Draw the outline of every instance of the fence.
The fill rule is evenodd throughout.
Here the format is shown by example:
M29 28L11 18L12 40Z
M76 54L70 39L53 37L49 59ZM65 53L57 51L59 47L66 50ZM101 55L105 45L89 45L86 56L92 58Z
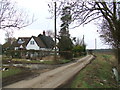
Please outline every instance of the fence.
M46 56L54 55L55 51L50 51L36 50L9 50L5 51L2 53L9 57L16 58L20 58L33 59L41 59ZM57 55L60 55L67 59L74 57L73 56L72 52L68 51L57 51Z

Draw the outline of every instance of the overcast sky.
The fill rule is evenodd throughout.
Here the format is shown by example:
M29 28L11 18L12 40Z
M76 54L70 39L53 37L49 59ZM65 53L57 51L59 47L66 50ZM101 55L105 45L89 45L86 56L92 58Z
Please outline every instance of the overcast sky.
M17 38L20 37L29 37L33 35L33 36L37 36L39 34L43 32L43 30L52 30L54 33L54 20L50 19L47 19L50 17L50 13L48 11L48 1L50 0L13 0L16 1L18 4L20 9L21 7L24 11L25 10L31 14L31 15L34 14L36 19L38 20L36 21L31 25L27 27L20 30L16 30L15 29L14 34L13 36ZM101 39L99 37L99 33L96 31L98 30L97 26L96 26L92 23L85 25L84 27L82 26L79 27L74 29L70 29L69 31L71 35L71 37L76 37L82 39L83 35L85 36L84 39L85 37L85 42L87 45L87 49L94 49L95 47L95 37L97 40L97 49L109 48L109 46L102 43ZM0 38L2 38L2 40L0 40L1 45L2 44L4 43L5 33L5 32L0 30ZM57 22L57 30L59 31L60 22Z

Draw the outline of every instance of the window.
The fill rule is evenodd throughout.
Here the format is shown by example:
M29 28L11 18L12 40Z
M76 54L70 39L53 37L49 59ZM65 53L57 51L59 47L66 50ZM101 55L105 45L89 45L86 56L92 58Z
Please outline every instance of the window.
M20 44L22 44L22 39L19 39L18 42Z
M34 41L31 41L30 44L33 45L34 45Z
M15 50L18 50L18 47L15 47Z

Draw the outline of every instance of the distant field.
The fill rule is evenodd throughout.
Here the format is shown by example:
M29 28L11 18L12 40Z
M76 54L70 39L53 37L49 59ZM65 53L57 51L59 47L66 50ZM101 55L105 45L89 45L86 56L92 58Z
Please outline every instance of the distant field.
M84 69L80 71L80 72L75 78L69 86L71 88L116 88L117 86L116 82L114 78L114 76L112 72L112 68L116 63L115 57L111 54L112 55L108 54L97 54L99 53L96 54L97 58L90 63L92 64L90 64Z
M91 50L94 52L92 53L98 53L99 54L101 53L104 54L102 53L107 54L114 54L114 50L110 49L88 49L88 51Z

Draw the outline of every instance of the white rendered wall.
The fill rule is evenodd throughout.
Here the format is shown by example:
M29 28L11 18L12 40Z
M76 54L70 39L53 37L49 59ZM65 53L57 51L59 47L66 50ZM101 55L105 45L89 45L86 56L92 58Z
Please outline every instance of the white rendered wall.
M39 50L40 48L39 47L33 38L31 38L31 39L27 45L26 48L28 50L32 49L35 50ZM30 44L31 41L34 41L34 44Z

